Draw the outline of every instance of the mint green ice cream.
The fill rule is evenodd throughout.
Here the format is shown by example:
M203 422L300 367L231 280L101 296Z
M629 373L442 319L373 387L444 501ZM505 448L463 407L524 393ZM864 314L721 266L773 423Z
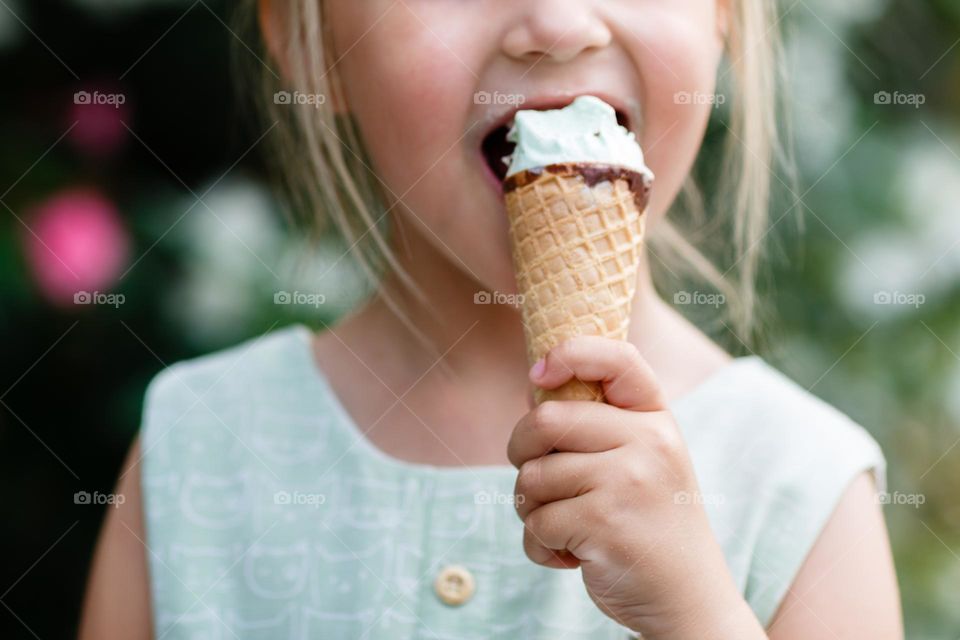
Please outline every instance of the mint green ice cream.
M618 124L615 109L594 96L580 96L565 108L545 111L523 110L517 112L513 126L507 136L507 140L516 144L514 152L503 160L509 166L507 177L526 170L562 163L599 163L624 167L653 178L653 174L645 165L642 151L633 134Z

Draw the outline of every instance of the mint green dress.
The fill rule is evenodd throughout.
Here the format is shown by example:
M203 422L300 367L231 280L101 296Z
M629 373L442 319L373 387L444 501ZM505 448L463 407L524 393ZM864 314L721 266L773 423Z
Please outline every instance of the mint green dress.
M589 599L578 570L554 570L531 564L522 550L522 526L510 501L517 471L510 466L438 467L404 462L384 454L363 437L312 360L309 329L296 324L218 353L173 365L156 376L147 390L142 433L142 474L155 637L159 639L488 639L627 639L636 635L601 613ZM738 587L762 623L768 624L845 488L859 473L872 469L883 492L885 463L877 443L858 425L788 380L756 356L737 359L671 406L691 452L707 513Z

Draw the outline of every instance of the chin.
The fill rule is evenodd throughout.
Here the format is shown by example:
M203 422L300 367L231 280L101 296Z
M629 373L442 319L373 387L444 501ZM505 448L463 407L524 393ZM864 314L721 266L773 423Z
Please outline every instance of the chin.
M477 266L469 265L469 271L458 261L453 265L464 271L467 276L477 282L477 288L487 291L500 293L509 295L517 293L517 286L511 257L508 250L505 255L500 255L484 260L478 261Z

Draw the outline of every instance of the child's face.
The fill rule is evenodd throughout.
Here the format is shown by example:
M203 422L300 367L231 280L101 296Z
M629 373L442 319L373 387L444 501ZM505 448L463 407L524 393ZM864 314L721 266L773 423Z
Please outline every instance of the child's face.
M343 82L348 110L356 118L380 179L403 203L393 210L410 221L409 227L450 257L452 264L479 278L483 287L506 292L514 291L505 212L491 154L483 147L502 140L503 130L495 131L517 109L517 96L523 96L525 108L554 108L568 104L576 95L591 94L609 101L636 132L656 179L648 224L663 214L678 191L695 158L712 106L698 97L712 95L722 48L722 0L343 0L327 3L339 73ZM687 101L675 97L680 91L695 97ZM491 99L474 99L482 91Z

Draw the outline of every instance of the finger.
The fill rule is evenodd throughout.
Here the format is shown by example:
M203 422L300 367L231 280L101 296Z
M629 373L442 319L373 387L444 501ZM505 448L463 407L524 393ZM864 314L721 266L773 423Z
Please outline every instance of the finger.
M507 446L508 460L518 468L529 460L543 456L555 450L586 453L606 451L621 446L635 438L637 414L628 414L617 408L603 403L583 401L547 401L527 413L516 425Z
M652 370L632 343L595 336L579 336L565 341L548 352L544 360L537 363L531 368L530 377L533 383L544 389L555 389L574 378L584 381L596 381L602 383L606 402L618 407L638 411L657 411L665 408L665 401L658 382Z
M531 512L524 520L524 534L523 541L525 553L534 563L556 568L573 568L579 566L579 560L572 554L572 548L576 548L582 534L577 530L577 525L582 519L578 517L578 512L581 507L579 503L584 498L576 498L549 503Z
M522 521L532 511L547 503L575 497L582 495L591 489L598 470L598 465L603 464L605 459L595 455L576 453L555 453L530 460L520 467L514 489L516 510Z
M539 544L536 539L526 527L523 536L523 544L524 550L529 559L535 563L545 567L561 569L574 569L580 567L580 562L578 558L568 551L562 550L555 550L549 549Z

